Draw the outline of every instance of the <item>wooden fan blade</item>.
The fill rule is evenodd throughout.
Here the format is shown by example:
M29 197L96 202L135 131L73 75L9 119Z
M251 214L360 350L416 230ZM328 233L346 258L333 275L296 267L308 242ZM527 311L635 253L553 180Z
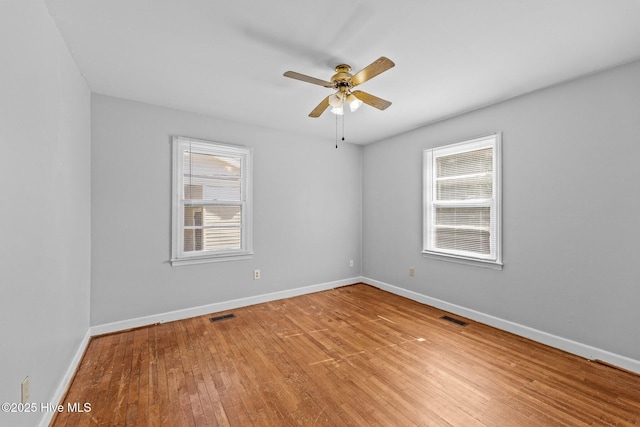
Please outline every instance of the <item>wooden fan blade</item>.
M287 77L295 79L314 84L330 88L334 88L334 83L312 77L305 75L292 71L288 71L283 74L286 78Z
M354 75L351 79L352 86L355 86L361 84L374 77L382 73L395 66L394 62L385 57L381 57Z
M364 103L365 103L381 110L384 110L393 104L391 102L372 95L362 91L357 90L352 92L353 95Z
M309 115L309 117L316 118L320 116L329 106L329 96L326 97L326 98L321 101Z

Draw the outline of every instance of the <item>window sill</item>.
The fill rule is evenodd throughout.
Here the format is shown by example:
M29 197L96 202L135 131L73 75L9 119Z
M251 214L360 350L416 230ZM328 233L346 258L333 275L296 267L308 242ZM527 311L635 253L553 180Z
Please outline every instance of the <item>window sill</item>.
M503 263L490 260L484 260L471 258L460 256L439 253L426 251L422 251L423 257L441 260L443 261L486 268L497 270L503 270Z
M171 266L178 266L199 264L220 262L241 260L248 259L252 258L254 252L250 252L246 253L242 253L225 255L206 256L172 259L170 260Z

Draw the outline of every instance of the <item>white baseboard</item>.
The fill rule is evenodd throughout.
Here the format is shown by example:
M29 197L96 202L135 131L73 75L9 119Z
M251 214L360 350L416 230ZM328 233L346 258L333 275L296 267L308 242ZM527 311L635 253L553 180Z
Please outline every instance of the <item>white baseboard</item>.
M274 301L287 298L322 291L357 283L362 281L362 276L298 288L265 294L216 303L189 308L147 316L99 325L92 326L90 329L91 336L106 334L159 323L163 323L190 318L212 313L244 307L261 303Z
M462 316L473 320L532 340L585 358L589 360L600 360L609 364L640 374L640 361L623 356L607 351L551 334L477 311L434 298L412 291L401 288L373 279L362 277L360 281L383 290L448 312Z
M87 330L74 355L63 377L49 402L56 403L62 402L66 391L76 372L91 338L90 330ZM47 427L51 421L56 411L43 411L43 415L39 424L40 427Z

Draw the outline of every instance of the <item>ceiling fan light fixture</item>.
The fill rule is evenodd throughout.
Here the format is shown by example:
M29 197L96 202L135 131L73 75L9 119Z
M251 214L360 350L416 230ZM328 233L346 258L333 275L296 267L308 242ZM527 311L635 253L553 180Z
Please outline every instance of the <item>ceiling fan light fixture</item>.
M335 108L341 108L343 105L343 99L341 96L342 94L338 92L338 93L330 95L329 98L329 105Z
M363 101L359 100L356 96L351 93L347 95L346 99L349 106L351 112L355 112L363 103Z
M332 107L331 112L337 115L344 115L344 97L342 92L337 92L329 96L328 103Z

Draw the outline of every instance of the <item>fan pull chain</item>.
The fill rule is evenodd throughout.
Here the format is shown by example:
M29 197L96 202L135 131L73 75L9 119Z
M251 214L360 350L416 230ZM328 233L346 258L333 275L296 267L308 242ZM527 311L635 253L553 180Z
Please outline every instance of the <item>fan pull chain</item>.
M342 116L341 114L342 131L342 135L341 140L343 143L345 141L344 132L345 115L344 112ZM338 147L338 114L335 114L336 126L336 132L335 136L336 146L336 150ZM343 112L344 110L344 102L343 104Z
M338 146L338 116L337 113L335 116L336 124L335 130L336 129L335 133L335 137L336 145L335 147L337 150Z

